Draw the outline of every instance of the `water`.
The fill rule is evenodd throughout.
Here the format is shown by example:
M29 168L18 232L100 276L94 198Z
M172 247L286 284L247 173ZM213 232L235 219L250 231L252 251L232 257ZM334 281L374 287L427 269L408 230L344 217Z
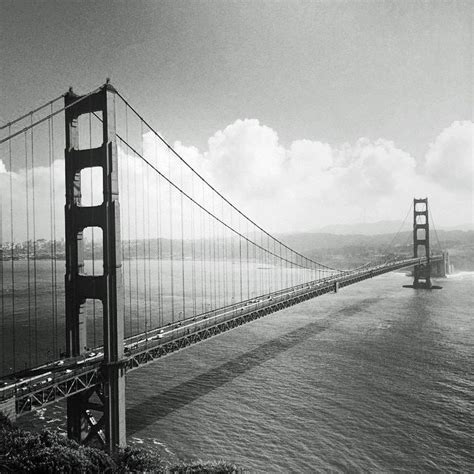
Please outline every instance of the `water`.
M143 259L125 260L123 264L123 295L124 329L126 337L134 335L241 301L310 281L328 276L329 272L259 262L230 260L182 260L177 258L173 260ZM0 262L0 328L0 377L22 369L34 367L59 358L65 347L65 324L64 261L39 260L35 261L18 260L13 262ZM92 349L103 345L103 331L102 306L100 301L88 299L81 310L85 318L86 345ZM85 268L92 275L93 262L86 259ZM97 272L102 270L96 261L95 267Z
M326 295L277 313L195 346L132 373L127 378L127 427L129 443L157 448L169 461L223 458L234 462L251 472L380 471L451 471L470 472L474 471L474 318L473 313L474 273L466 273L438 282L444 289L431 292L401 288L408 280L401 274L388 274L344 289L336 295ZM61 408L54 407L41 414L50 425L60 425L64 418Z

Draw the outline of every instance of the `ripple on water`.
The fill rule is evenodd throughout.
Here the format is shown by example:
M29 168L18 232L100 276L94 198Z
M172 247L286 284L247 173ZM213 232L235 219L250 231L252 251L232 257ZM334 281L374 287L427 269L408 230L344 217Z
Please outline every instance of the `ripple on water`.
M472 317L474 272L441 281L444 290L433 292L403 289L401 275L387 275L344 289L336 295L326 295L264 318L173 355L127 376L127 420L129 443L156 449L166 460L228 459L254 472L304 472L327 471L346 472L429 471L474 472L473 400L474 378L474 321ZM64 426L64 407L49 407L43 415L53 426Z

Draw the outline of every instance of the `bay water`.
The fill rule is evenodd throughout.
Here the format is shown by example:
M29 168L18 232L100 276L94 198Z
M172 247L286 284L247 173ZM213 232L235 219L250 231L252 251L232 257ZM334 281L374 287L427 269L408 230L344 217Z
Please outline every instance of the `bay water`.
M343 289L336 294L325 295L271 315L162 359L127 376L127 431L129 444L157 450L171 462L205 459L223 459L234 462L249 472L422 472L433 471L474 472L474 273L461 273L437 281L444 289L430 291L401 288L410 280L404 274L391 273ZM64 431L64 409L59 405L50 407L23 421L24 425L41 423Z

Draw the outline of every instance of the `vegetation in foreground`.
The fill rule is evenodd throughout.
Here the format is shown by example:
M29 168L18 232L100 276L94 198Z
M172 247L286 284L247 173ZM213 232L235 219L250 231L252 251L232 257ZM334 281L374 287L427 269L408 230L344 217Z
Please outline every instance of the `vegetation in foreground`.
M161 460L157 454L145 449L131 448L125 448L114 458L97 449L82 446L58 434L45 430L38 433L32 433L18 428L0 413L0 472L21 472L54 473L62 472L73 473L123 473L138 472L183 474L188 473L236 473L241 471L236 465L223 461L183 463L174 466L168 465Z

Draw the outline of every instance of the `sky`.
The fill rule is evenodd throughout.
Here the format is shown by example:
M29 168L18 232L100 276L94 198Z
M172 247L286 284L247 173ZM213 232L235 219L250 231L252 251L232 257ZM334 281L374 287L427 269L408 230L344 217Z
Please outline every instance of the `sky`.
M472 63L473 3L466 1L222 1L48 1L0 0L0 124L66 91L71 85L78 94L92 89L109 78L150 123L170 140L188 160L239 207L272 232L313 231L326 225L403 219L413 197L428 196L439 227L473 222L473 78ZM3 161L0 172L8 172Z

